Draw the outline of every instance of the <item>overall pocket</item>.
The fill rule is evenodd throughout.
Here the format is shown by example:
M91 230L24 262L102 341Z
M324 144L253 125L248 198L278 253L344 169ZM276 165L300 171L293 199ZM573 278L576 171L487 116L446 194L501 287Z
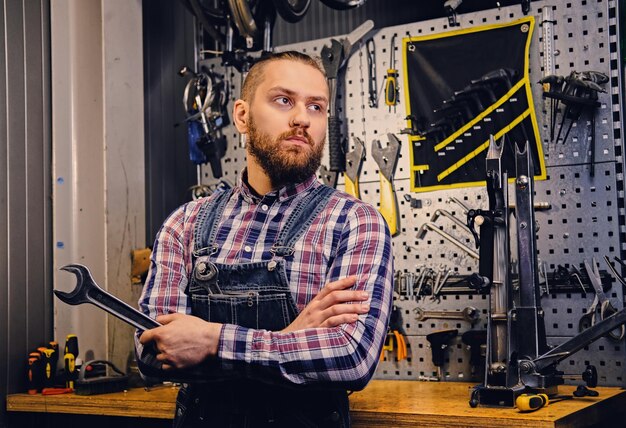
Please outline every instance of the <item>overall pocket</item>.
M198 295L192 295L192 308L195 315L211 322L236 324L243 327L276 331L281 330L289 324L289 306L287 293L271 292L267 293L251 290L249 291L238 291L224 292L220 294Z

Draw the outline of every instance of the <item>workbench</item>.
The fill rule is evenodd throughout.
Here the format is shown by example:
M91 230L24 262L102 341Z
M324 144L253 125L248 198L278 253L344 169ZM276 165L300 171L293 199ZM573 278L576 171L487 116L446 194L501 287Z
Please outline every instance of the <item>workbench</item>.
M626 410L626 390L612 387L598 387L599 397L585 397L556 402L535 412L523 413L511 408L472 408L468 405L470 389L475 383L374 380L362 391L350 394L350 406L354 428L373 427L519 427L593 427L621 426L619 420L623 422ZM134 388L125 392L88 396L69 394L48 396L23 394L7 395L7 408L8 412L59 413L78 415L99 415L131 418L172 419L174 412L177 387L163 387L147 391L141 388ZM558 391L562 395L570 395L575 388L571 386L561 386Z

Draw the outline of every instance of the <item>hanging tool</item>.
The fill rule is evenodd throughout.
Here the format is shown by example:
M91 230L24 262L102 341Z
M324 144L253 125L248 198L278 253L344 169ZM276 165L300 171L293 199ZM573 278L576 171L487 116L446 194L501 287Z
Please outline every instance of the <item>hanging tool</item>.
M387 134L389 141L387 147L383 148L379 140L373 140L371 153L379 168L380 186L380 205L379 210L386 221L392 235L393 236L399 232L399 217L398 202L393 183L394 175L400 155L401 143L399 139L392 133Z
M587 260L584 261L585 269L596 294L593 303L584 315L580 318L579 325L579 331L582 331L592 326L614 314L618 311L612 304L606 295L604 291L597 263L594 258L591 266ZM623 324L617 329L609 332L607 336L616 341L621 341L625 333L625 328ZM600 307L600 320L597 319L597 308Z
M543 79L539 82L542 84L544 92L549 92L553 86L559 82L552 82L549 78L555 74L554 57L554 36L553 29L555 22L552 5L547 5L542 8L542 21L540 25L542 29L543 61ZM549 102L544 96L544 109L545 124L550 127L550 142L554 137L554 121L556 112L555 108L556 100L552 99Z
M445 351L449 346L449 342L458 335L458 329L450 329L448 330L443 330L431 333L426 336L426 338L430 344L432 355L432 361L437 369L437 376L439 380L443 380L443 372L442 368L445 363Z
M54 294L61 300L66 303L72 305L76 305L86 303L90 303L110 313L120 319L140 330L147 330L161 325L161 324L107 292L98 286L94 280L89 270L86 266L78 264L72 264L61 267L61 269L74 274L77 278L76 288L70 293L54 290Z
M361 198L359 186L359 179L362 168L362 166L366 156L364 142L357 137L352 138L356 147L351 151L346 154L346 159L345 188L345 192L359 199Z
M207 72L196 73L187 67L182 67L178 74L183 77L190 77L183 94L183 103L187 116L185 120L188 126L188 139L190 159L197 165L209 162L214 178L220 178L222 174L221 160L226 151L226 137L219 131L230 123L225 110L227 95L224 81L219 79L215 73Z
M391 37L390 52L390 60L389 65L385 79L385 103L389 108L390 112L393 105L395 112L395 107L398 102L398 96L399 92L397 79L398 77L398 71L395 67L395 40L397 35L395 34Z
M480 368L484 366L484 358L486 350L487 334L487 330L468 330L462 334L461 339L462 343L465 344L470 352L470 358L469 362L472 374L480 374Z
M470 256L475 259L479 259L479 253L469 248L457 239L453 237L449 234L438 228L436 224L432 223L424 223L418 231L417 236L418 239L423 239L428 229L435 232L462 250Z
M338 179L338 172L332 171L329 170L325 165L321 165L320 168L319 173L324 184L330 187L336 188L337 183Z
M341 172L345 172L345 146L342 140L340 127L341 122L338 116L337 99L338 79L340 70L344 67L355 43L365 36L374 26L373 21L367 20L344 38L339 41L335 39L330 39L330 46L326 45L322 48L321 53L322 64L325 71L328 82L329 90L329 113L328 124L329 128L328 132L329 144L329 167L330 171Z
M623 278L617 271L610 261L608 257L605 254L604 259L611 272L616 279L624 286L626 286L626 279ZM623 262L616 257L615 256L615 260L621 264L623 267Z
M381 362L384 358L384 352L386 351L391 352L396 351L396 361L401 361L407 358L407 348L404 330L403 331L401 312L399 308L394 305L392 309L387 336L380 358Z
M473 324L480 319L480 311L473 307L468 306L461 310L443 310L439 311L425 310L419 307L414 308L412 312L415 312L415 319L418 321L423 321L427 319L448 319L463 320Z
M368 72L368 87L369 93L368 104L370 108L378 108L378 99L377 88L378 88L376 76L376 64L375 47L374 38L369 38L366 43L367 56Z
M448 18L448 22L450 27L454 27L460 25L457 21L456 9L459 7L463 0L446 0L444 4L444 10Z

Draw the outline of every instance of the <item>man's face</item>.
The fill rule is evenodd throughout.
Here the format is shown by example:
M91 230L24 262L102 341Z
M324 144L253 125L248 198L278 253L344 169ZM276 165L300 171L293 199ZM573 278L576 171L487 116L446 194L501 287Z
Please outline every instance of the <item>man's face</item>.
M326 80L320 72L311 66L299 62L280 60L268 63L263 71L263 79L257 88L249 109L248 124L248 150L268 176L274 188L293 182L300 182L311 176L320 167L326 133L327 119L328 91Z

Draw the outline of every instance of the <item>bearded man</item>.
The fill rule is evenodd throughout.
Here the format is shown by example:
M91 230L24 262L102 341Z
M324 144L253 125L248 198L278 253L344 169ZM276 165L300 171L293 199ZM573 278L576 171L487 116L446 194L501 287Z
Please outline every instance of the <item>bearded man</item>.
M146 375L185 380L178 397L174 427L350 427L347 391L363 389L374 374L386 335L392 299L393 273L391 239L386 224L376 209L347 194L321 184L316 177L325 144L329 92L324 72L312 57L293 51L265 56L251 68L242 87L242 98L234 103L233 119L238 131L247 135L247 162L235 188L218 191L206 198L188 203L173 212L160 229L154 244L150 270L139 304L143 311L164 325L138 334L137 351L140 369Z

